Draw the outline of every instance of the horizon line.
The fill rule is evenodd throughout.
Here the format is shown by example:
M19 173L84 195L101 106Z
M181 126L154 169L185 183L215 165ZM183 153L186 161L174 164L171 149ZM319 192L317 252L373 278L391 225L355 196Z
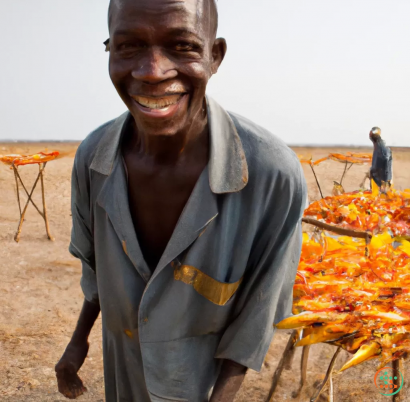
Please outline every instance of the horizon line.
M316 148L325 148L329 147L346 148L373 148L373 144L365 145L361 145L331 144L316 144L318 143L311 144L307 144L285 143L290 147ZM29 143L33 144L38 143L79 143L83 141L83 140L39 140L19 140L3 139L5 140L0 139L0 144L8 144ZM410 146L402 145L391 145L390 148L410 148Z

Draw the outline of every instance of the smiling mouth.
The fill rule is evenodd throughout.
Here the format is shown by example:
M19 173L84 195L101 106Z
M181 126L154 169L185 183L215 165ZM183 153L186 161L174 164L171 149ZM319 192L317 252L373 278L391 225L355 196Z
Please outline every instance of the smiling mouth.
M132 96L132 97L139 105L147 109L156 110L164 112L173 106L178 104L178 103L185 94L177 94L175 95L170 95L162 97L154 97Z

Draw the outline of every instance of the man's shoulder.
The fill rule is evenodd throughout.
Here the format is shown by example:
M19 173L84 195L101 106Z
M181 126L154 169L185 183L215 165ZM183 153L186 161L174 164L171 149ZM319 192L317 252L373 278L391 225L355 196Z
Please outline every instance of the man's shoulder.
M77 159L81 159L84 164L89 167L91 164L94 157L96 151L100 142L108 130L117 119L113 119L103 124L91 132L87 136L81 143L78 148L76 156Z
M283 140L266 129L260 126L248 119L235 113L228 112L236 127L244 149L250 173L254 172L254 175L263 176L267 175L271 177L279 175L283 178L295 179L300 180L301 166L297 156Z

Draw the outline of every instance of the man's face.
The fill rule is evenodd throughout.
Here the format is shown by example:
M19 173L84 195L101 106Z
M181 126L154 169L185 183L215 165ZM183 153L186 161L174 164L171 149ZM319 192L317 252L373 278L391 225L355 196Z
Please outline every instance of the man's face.
M119 94L133 116L138 129L149 135L173 135L189 128L201 114L207 83L212 74L216 72L225 54L226 46L223 40L215 40L214 23L211 19L216 17L210 12L209 2L205 0L122 0L112 7L110 15L110 62L109 66L111 79Z

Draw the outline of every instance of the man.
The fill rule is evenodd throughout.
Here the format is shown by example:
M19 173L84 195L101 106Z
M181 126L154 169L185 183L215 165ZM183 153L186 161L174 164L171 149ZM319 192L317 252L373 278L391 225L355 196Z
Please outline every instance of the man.
M229 114L205 94L208 81L217 71L226 53L225 39L216 39L217 11L214 0L111 0L109 16L110 77L129 112L97 129L79 146L73 170L72 197L73 230L70 250L83 264L82 286L85 300L75 332L56 369L59 389L66 397L74 399L86 390L77 374L87 355L89 333L101 309L103 325L103 345L106 400L145 402L172 401L205 402L232 402L242 383L247 368L260 370L273 335L273 324L291 314L292 290L301 247L301 216L305 201L305 184L298 158L278 138L240 116Z
M390 188L392 181L393 166L392 153L390 148L386 146L386 144L381 137L381 129L378 127L373 127L369 134L369 137L373 144L374 151L373 152L372 165L370 171L370 180L375 182L382 192L386 192Z

